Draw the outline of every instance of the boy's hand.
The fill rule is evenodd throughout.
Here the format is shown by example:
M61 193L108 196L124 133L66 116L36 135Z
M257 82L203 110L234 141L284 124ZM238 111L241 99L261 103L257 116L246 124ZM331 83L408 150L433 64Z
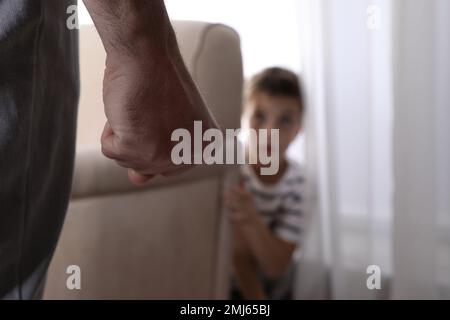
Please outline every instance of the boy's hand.
M224 194L224 202L226 207L230 209L230 218L231 222L241 224L250 224L255 222L259 217L252 195L247 191L243 184L241 184L232 188Z

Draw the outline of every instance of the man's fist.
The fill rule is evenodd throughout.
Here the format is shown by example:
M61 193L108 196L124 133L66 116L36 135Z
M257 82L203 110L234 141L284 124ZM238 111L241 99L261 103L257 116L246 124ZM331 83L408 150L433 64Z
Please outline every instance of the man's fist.
M174 165L171 159L171 152L173 145L171 137L173 131L180 128L186 129L193 133L194 121L202 121L204 130L212 128L216 126L205 105L184 64L177 48L172 52L150 52L148 57L142 56L122 55L118 56L108 55L104 80L104 100L107 122L101 139L102 151L106 157L114 160L120 165L129 169L129 177L132 182L139 185L143 184L156 175L169 175L188 169L184 166Z

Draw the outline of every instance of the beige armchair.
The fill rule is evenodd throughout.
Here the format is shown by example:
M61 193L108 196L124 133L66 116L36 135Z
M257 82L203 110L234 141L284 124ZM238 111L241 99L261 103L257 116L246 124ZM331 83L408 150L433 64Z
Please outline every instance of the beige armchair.
M73 188L73 194L61 238L49 271L45 295L46 299L164 299L199 299L226 298L228 278L227 226L221 207L220 196L230 170L223 167L200 166L181 176L170 178L156 178L148 187L141 189L133 186L128 182L126 172L111 161L102 156L99 147L99 139L105 121L102 104L102 80L105 55L94 27L83 27L80 32L81 78L82 82L76 166ZM239 37L233 30L223 25L194 22L174 22L182 54L190 71L206 102L222 128L238 128L239 124L243 77ZM75 264L81 268L81 290L70 290L66 287L67 267Z

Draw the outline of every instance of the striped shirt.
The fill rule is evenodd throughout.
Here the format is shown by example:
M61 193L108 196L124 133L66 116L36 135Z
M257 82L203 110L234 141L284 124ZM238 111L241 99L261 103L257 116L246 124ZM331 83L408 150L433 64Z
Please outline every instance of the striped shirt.
M258 211L271 231L280 238L291 243L298 244L305 227L305 216L303 210L303 196L305 187L305 183L302 170L300 165L289 160L286 171L280 181L273 185L264 185L258 178L250 165L243 165L241 168L241 174L247 190L251 193Z

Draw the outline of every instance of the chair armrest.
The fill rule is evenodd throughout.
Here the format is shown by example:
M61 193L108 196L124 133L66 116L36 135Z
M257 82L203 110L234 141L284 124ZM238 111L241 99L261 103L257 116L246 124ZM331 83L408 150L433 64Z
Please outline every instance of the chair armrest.
M119 194L166 187L190 182L223 175L226 169L224 166L214 165L210 166L204 165L197 166L186 172L172 177L156 177L149 182L145 187L139 187L134 185L128 180L127 170L119 166L113 161L107 158L103 155L98 147L84 147L77 150L74 179L72 186L72 200L104 195Z

